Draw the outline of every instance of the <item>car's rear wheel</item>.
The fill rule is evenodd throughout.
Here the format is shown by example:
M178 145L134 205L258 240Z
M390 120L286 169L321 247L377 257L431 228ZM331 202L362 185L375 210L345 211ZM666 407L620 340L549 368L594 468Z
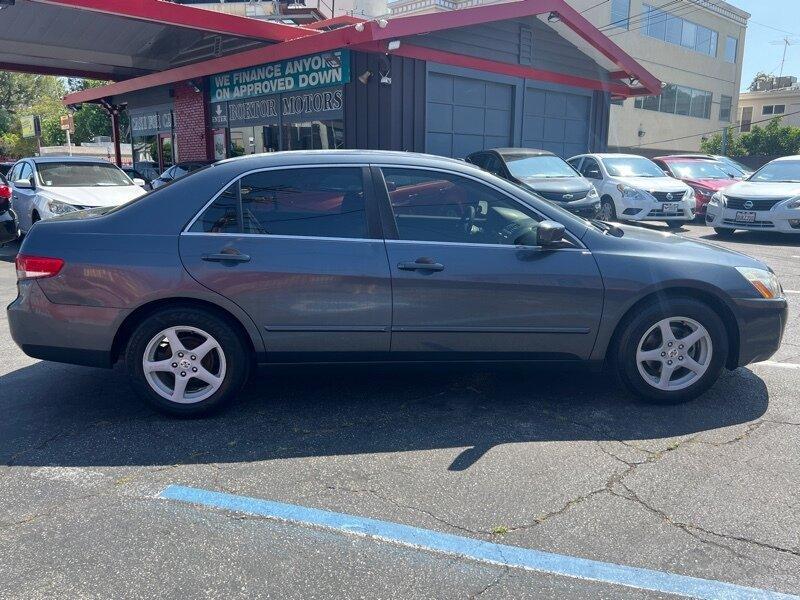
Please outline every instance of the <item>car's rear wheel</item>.
M245 345L233 327L225 320L210 312L194 308L162 310L149 316L136 328L129 341L126 353L126 365L131 382L136 392L158 410L179 416L197 416L217 409L235 397L247 379L251 360Z
M727 239L731 238L734 235L735 231L734 229L724 228L715 227L714 229L716 236Z
M680 221L667 221L666 224L669 230L677 230L681 229L684 223Z
M716 382L726 362L728 351L728 337L723 321L711 307L697 300L689 298L678 298L654 302L642 310L638 310L623 325L618 341L615 359L618 375L625 386L638 397L653 403L671 404L690 401L706 391Z
M617 218L616 211L613 200L607 196L602 199L600 209L598 215L598 219L605 221L615 221Z

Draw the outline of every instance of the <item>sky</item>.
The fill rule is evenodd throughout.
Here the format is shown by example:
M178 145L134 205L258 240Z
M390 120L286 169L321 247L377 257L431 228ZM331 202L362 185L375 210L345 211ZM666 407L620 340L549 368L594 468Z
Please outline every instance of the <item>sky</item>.
M757 72L762 71L779 75L783 46L771 44L787 36L796 44L788 48L783 71L784 75L794 75L800 78L800 0L728 0L729 3L748 12L752 15L749 23L745 45L742 78L742 87L746 88Z

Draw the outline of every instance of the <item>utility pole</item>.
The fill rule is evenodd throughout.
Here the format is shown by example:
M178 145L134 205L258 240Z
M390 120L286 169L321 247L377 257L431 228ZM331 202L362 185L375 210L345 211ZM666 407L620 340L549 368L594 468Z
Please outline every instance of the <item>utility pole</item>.
M725 127L722 131L721 153L723 156L727 156L728 146L729 128Z

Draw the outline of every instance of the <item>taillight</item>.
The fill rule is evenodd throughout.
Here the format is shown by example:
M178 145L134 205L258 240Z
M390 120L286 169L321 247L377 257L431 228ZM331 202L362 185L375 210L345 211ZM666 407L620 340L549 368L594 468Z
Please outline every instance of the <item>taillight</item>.
M15 261L18 280L27 279L35 279L52 277L56 276L60 272L64 265L64 260L59 258L41 257L18 254Z
M10 186L4 184L0 186L0 213L4 212L10 208L10 201L12 196L12 192Z

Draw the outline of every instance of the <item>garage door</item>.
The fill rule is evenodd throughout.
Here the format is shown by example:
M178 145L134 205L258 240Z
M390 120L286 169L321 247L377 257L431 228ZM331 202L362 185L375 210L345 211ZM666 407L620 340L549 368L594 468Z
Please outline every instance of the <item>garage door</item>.
M590 97L582 95L530 88L526 88L524 98L522 135L522 146L547 150L566 158L588 151L588 145L590 110Z
M429 73L427 82L426 131L426 149L428 153L461 158L472 152L488 148L512 146L513 86L440 73Z

